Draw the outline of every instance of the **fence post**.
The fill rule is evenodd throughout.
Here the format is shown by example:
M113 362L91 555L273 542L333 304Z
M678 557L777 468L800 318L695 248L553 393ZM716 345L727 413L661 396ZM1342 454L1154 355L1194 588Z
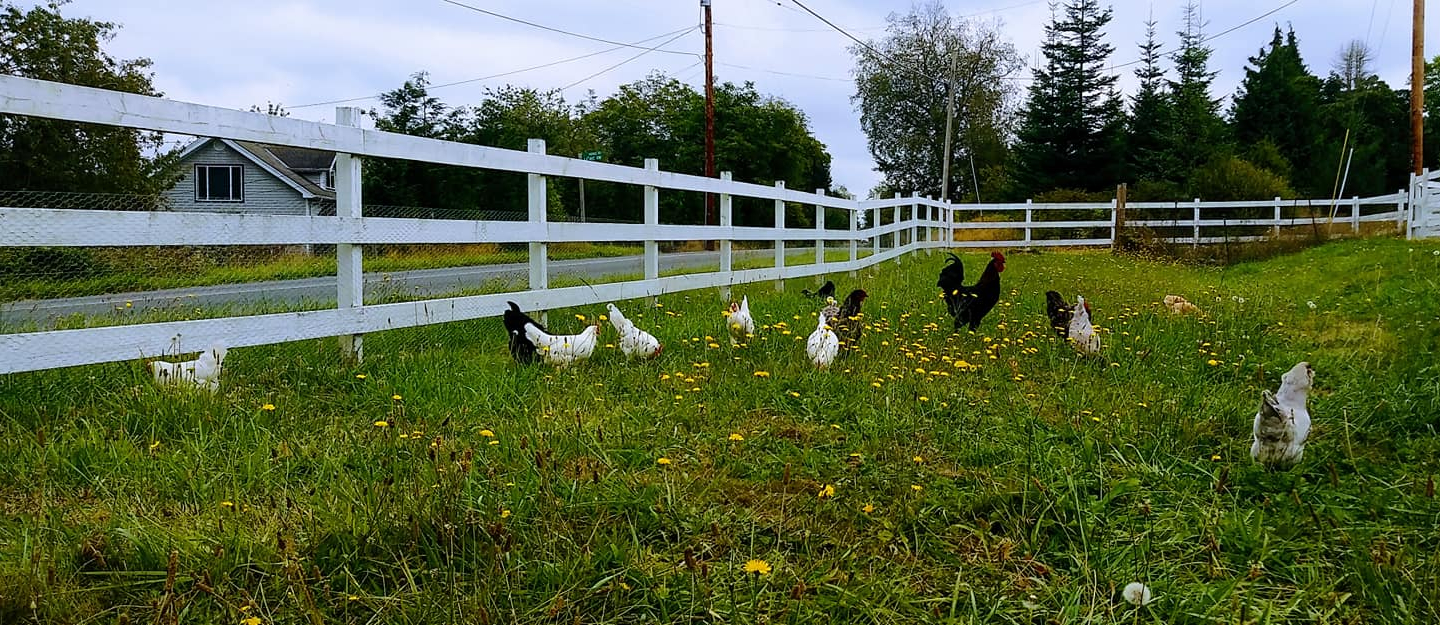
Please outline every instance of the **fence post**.
M721 273L726 275L727 282L721 289L722 301L729 303L731 296L730 280L733 280L733 251L732 242L728 234L719 243ZM719 196L719 224L722 229L733 228L732 195L722 192ZM733 176L732 172L724 171L719 173L722 183L728 183L732 181ZM726 184L726 189L730 185Z
M1112 252L1122 248L1121 235L1123 234L1127 217L1127 206L1128 187L1126 183L1121 183L1117 186L1113 209L1113 222L1111 236Z
M1280 236L1281 229L1282 209L1282 198L1277 195L1274 199L1274 215L1273 236L1277 238Z
M1198 247L1200 240L1201 227L1200 224L1200 198L1194 198L1193 203L1193 236L1192 247Z
M933 255L933 248L932 244L935 240L937 232L933 225L928 225L935 221L936 207L927 203L924 208L926 225L922 226L922 230L924 234L925 250L927 256ZM928 198L934 201L934 197Z
M659 192L657 187L645 184L643 192L643 214L645 226L654 227L659 225ZM644 277L647 281L659 279L659 259L658 242L654 240L645 240L644 245L644 256L643 263ZM659 168L658 159L648 158L643 161L644 167L647 171L658 172ZM649 303L653 306L658 303L658 297L653 295L649 299Z
M547 180L545 176L538 174L527 174L528 218L531 224L541 226L540 231L545 233L548 220L548 203ZM529 288L533 290L548 289L548 243L542 241L529 243ZM527 148L530 153L544 154L546 150L546 142L542 139L528 139ZM548 311L539 311L541 324L548 324Z
M1409 205L1405 190L1403 188L1396 193L1398 197L1396 211L1396 226L1397 230L1406 229L1408 223L1406 210L1407 211Z
M903 247L903 239L904 229L901 224L903 223L901 218L902 212L902 206L896 205L893 210L894 222L892 224L895 230L892 236L892 246L896 252L895 261L897 265L901 264L901 258L902 254L898 251ZM903 196L897 192L895 198L899 199Z
M1359 196L1352 196L1352 208L1351 212L1352 232L1356 234L1360 233L1360 207Z
M880 221L882 213L882 208L875 208L871 210L870 221L870 227L872 230L872 256L880 254L881 250L881 237L878 231L881 225Z
M826 228L826 208L823 204L817 203L815 207L816 212L815 227L819 235L823 235ZM820 265L824 265L826 260L826 240L823 238L817 238L815 242L815 264ZM820 188L815 191L816 195L821 196L825 195L825 189Z
M775 215L774 222L777 231L777 237L774 242L774 265L777 270L777 277L774 285L777 292L784 292L784 269L786 262L785 255L785 241L783 231L785 227L785 202L781 199L776 199L774 206ZM782 193L785 189L785 181L775 181L775 188Z
M337 307L341 309L363 308L364 304L363 277L363 254L361 245L348 243L337 243ZM338 153L336 160L336 215L340 218L360 219L363 215L362 180L362 159L346 153ZM351 334L338 337L342 358L357 363L363 359L363 334ZM356 127L360 126L360 109L356 107L336 107L336 121L338 125Z
M1031 249L1032 235L1033 211L1033 199L1026 199L1024 235L1024 246L1027 250Z
M858 252L858 222L859 208L857 207L848 211L849 215L849 228L851 235L849 241L849 262L851 269L848 275L853 278L857 276Z
M913 256L918 251L921 233L921 228L919 218L919 210L920 206L919 201L921 195L917 192L912 192L912 202L910 205L910 215L909 220L911 224L909 228L910 234L911 251Z

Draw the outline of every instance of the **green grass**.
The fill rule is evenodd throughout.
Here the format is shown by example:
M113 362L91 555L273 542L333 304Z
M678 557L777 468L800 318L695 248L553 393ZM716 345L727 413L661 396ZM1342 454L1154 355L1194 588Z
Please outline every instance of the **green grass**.
M714 290L661 297L662 309L621 304L667 345L656 361L629 363L611 349L568 371L512 365L495 319L368 335L364 365L342 366L330 340L231 351L221 395L156 390L135 362L0 377L0 622L267 623L805 623L1440 623L1440 504L1429 490L1440 468L1439 245L1363 239L1221 270L1079 252L1009 255L1004 299L975 336L951 333L932 284L942 257L920 255L835 281L870 291L862 351L828 373L813 371L802 355L816 304L797 295L805 279L776 294L769 283L742 286L764 328L748 348L707 347L723 331ZM1303 464L1289 473L1267 473L1248 462L1249 431L1259 392L1300 359L1315 366L1314 428ZM1105 333L1104 359L1086 361L1046 332L1041 292L1089 296ZM1199 317L1170 317L1155 303L1169 292L1184 295L1205 309ZM1156 601L1141 610L1122 602L1118 589L1137 579L1153 587ZM549 315L557 331L573 331L603 309L595 306ZM764 559L772 573L746 576L743 565ZM984 255L965 251L974 280Z

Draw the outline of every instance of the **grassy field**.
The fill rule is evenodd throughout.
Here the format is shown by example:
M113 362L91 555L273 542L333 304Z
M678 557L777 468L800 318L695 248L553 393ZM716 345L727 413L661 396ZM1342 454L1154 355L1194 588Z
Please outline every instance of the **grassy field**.
M631 364L612 348L569 370L512 365L497 320L369 335L364 365L342 366L332 340L232 350L219 396L155 389L137 362L0 377L0 623L804 623L1440 623L1440 502L1433 494L1440 463L1440 245L1378 239L1342 242L1262 262L1210 269L1091 253L1010 254L1002 302L975 335L952 333L932 285L942 257L921 255L835 281L869 290L863 348L828 372L813 371L802 354L817 306L797 294L813 281L795 281L780 295L767 283L743 287L763 328L748 347L727 346L714 290L662 297L659 309L623 303L628 315L666 342L658 360ZM1259 392L1300 359L1316 368L1312 438L1300 467L1268 474L1246 456ZM1046 330L1042 292L1090 297L1104 332L1104 358L1082 360ZM1202 306L1199 317L1170 317L1156 302L1174 292ZM1133 580L1150 585L1155 601L1140 609L1122 601L1119 589ZM551 312L552 327L571 332L602 308ZM984 255L966 253L973 282Z

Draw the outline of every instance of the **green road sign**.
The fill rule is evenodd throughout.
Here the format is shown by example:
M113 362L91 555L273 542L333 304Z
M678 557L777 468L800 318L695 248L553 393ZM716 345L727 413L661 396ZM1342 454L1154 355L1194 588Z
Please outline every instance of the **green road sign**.
M579 158L583 160L592 161L598 161L602 160L603 156L602 152L598 151L587 151L580 153Z

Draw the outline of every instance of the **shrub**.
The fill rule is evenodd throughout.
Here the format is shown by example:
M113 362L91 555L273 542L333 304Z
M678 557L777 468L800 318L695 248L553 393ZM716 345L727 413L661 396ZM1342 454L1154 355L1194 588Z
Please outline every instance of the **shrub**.
M1213 160L1193 173L1189 185L1194 196L1209 201L1262 200L1276 197L1293 198L1295 194L1288 181L1281 176L1257 166L1248 161L1232 156L1225 156Z

